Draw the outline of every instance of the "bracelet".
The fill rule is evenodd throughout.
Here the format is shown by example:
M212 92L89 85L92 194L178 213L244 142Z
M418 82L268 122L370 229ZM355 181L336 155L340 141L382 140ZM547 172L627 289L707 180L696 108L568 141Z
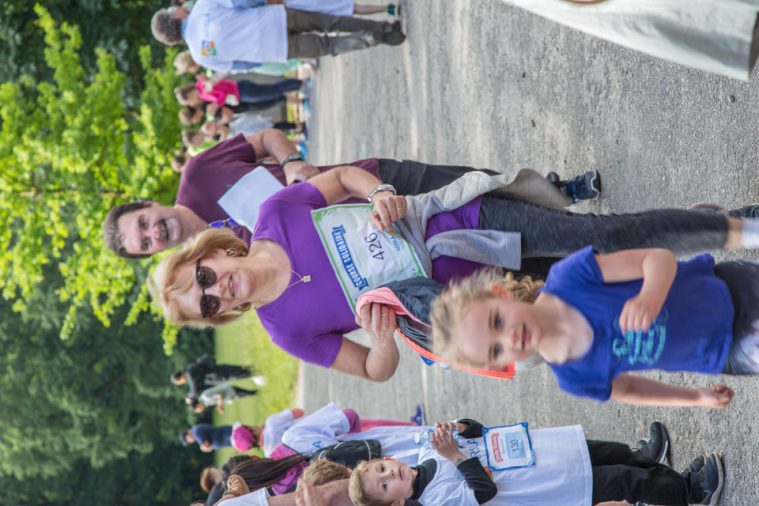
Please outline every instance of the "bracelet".
M369 203L372 203L372 199L376 193L384 191L389 191L396 195L397 195L397 191L392 185L383 183L378 185L371 190L368 195L368 199Z
M285 165L293 161L302 161L303 159L300 153L296 151L288 155L285 159L280 162L280 167L284 169Z

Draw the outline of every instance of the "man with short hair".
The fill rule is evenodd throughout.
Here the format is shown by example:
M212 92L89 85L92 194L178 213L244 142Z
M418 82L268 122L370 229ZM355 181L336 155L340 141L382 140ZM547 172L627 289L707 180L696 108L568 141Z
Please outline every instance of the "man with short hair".
M234 184L261 165L283 184L292 184L306 180L337 165L316 167L302 160L295 147L280 130L266 129L245 137L241 134L222 142L191 159L183 169L174 207L164 206L154 202L133 202L114 207L108 214L103 224L104 241L115 253L125 258L143 258L180 244L190 237L210 226L228 226L242 239L249 243L251 231L233 221L219 204L219 200ZM432 165L413 161L370 158L357 161L350 164L368 171L384 183L391 184L400 195L411 195L428 192L446 185L475 168L460 166ZM577 200L597 197L600 193L597 172L592 171L568 181L551 181L566 194L566 206ZM278 164L260 162L271 156Z
M314 58L325 55L336 55L381 44L400 45L405 39L399 22L393 23L290 9L282 5L267 5L265 0L198 0L191 11L183 7L158 10L151 20L151 30L156 39L166 45L187 44L194 61L202 66L221 73L252 68L263 63L281 63L290 58ZM351 32L347 35L326 35L330 32Z

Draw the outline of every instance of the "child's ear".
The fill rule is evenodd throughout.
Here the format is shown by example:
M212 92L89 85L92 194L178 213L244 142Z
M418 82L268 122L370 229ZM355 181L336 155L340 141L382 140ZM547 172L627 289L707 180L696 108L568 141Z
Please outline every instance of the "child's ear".
M505 298L512 301L516 298L512 292L496 281L491 284L490 289L494 296L499 297Z

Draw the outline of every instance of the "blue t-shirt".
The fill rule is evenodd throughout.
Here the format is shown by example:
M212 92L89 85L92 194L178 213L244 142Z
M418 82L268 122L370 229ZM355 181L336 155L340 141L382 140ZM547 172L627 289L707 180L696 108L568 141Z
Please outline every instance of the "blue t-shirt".
M643 280L605 284L592 247L585 247L552 266L543 290L556 296L582 313L592 328L593 340L590 349L584 356L560 365L549 364L556 376L559 387L573 394L603 401L610 397L612 381L623 372L654 369L669 371L691 371L718 375L724 368L732 339L733 305L727 286L714 272L714 258L708 254L702 254L686 261L678 261L676 276L660 313L647 332L628 332L623 334L619 328L619 317L625 303L639 293Z
M200 423L193 426L191 430L199 446L205 441L209 441L214 449L230 446L231 444L230 439L233 428L231 425L215 427L207 423Z

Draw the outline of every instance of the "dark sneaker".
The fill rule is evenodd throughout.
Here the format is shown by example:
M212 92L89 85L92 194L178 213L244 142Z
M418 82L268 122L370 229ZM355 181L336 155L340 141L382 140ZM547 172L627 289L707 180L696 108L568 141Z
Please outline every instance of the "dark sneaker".
M683 475L687 475L691 473L695 473L701 470L704 466L706 461L706 456L700 455L693 460L682 472Z
M670 442L666 427L661 422L655 421L650 426L650 434L649 439L639 441L636 449L640 454L652 459L661 464L665 463L669 460Z
M759 218L759 205L751 205L733 210L728 211L728 215L736 217L753 218Z
M597 199L601 193L601 181L600 174L595 170L591 170L582 175L578 176L566 181L559 181L559 189L575 203L584 200L588 200Z
M554 171L550 171L546 176L546 179L551 183L558 188L561 188L560 184L561 182L560 176Z
M405 41L406 37L402 30L400 21L396 21L390 25L390 29L383 32L381 36L380 41L385 44L393 46L402 44Z
M720 497L723 489L725 480L723 462L719 455L712 453L706 461L702 469L698 471L698 487L701 493L700 497L694 497L698 502L696 504L714 506L719 504Z
M419 426L426 425L426 420L424 410L422 404L417 404L415 408L415 413L409 420Z
M392 3L387 5L386 9L386 13L391 16L401 16L401 5L399 4L392 4Z

